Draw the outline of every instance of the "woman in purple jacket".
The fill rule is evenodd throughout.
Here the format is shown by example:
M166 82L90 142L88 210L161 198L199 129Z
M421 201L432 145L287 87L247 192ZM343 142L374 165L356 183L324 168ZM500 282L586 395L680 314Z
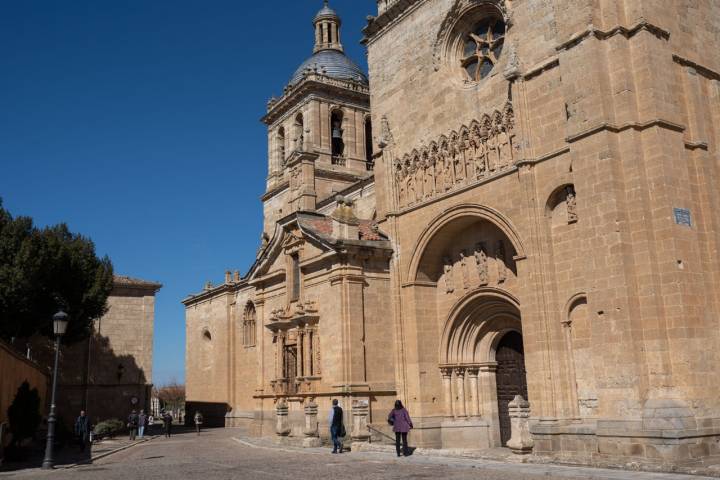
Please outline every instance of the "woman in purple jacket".
M388 423L393 426L393 431L395 432L397 456L400 457L401 453L400 447L402 438L403 450L403 454L408 457L410 454L407 437L409 430L413 428L412 422L408 412L403 406L400 400L396 400L394 408L389 414L388 419Z

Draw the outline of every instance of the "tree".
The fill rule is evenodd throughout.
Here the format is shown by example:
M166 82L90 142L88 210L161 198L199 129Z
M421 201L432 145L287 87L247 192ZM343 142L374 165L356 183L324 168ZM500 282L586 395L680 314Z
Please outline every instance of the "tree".
M25 338L37 334L52 336L52 315L61 307L71 318L65 340L70 343L85 338L91 333L92 321L102 316L107 310L106 303L113 286L113 269L109 258L97 258L94 244L90 239L71 232L65 224L39 229L34 226L32 219L25 217L14 218L3 207L0 199L0 337L7 339L15 337Z
M170 383L158 389L157 396L163 404L165 409L176 411L180 410L184 407L185 401L185 385L178 384L176 381L171 381Z
M40 397L37 388L30 389L30 384L26 381L19 388L13 402L8 409L7 414L13 438L13 443L18 446L24 439L33 437L41 421L40 408Z

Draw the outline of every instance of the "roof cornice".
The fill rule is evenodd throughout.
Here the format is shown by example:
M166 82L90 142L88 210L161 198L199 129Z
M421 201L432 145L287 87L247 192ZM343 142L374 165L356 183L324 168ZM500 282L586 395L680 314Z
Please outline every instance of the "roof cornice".
M369 98L370 92L369 87L358 82L347 80L342 80L334 79L325 75L313 72L305 76L302 81L297 84L287 88L283 96L278 99L272 100L268 103L268 113L260 119L265 125L270 125L287 111L293 107L309 94L318 91L324 91L334 98L342 97L356 100L369 105Z

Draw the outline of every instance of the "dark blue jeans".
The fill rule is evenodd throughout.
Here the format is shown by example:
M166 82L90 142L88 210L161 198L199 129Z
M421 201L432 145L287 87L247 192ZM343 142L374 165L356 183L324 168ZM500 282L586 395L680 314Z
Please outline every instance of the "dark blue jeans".
M339 436L339 435L341 428L340 426L331 426L330 430L332 442L333 442L333 451L340 451L342 448L342 441Z

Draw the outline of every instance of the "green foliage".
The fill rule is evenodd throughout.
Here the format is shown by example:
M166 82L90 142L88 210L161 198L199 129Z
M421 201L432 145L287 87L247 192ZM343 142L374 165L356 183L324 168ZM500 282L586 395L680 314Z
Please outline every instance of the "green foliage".
M41 421L40 408L41 401L37 388L31 389L27 381L20 386L14 399L7 412L14 443L19 445L24 439L33 437Z
M32 219L25 217L14 218L3 207L0 199L0 337L7 339L14 337L29 337L38 333L48 336L52 334L52 315L62 307L71 318L65 340L70 343L87 337L90 333L93 320L102 316L106 311L106 301L113 285L113 269L109 258L97 258L93 241L80 235L72 233L65 224L39 229L33 225Z
M102 436L100 437L108 436L112 437L121 432L124 428L124 424L121 420L117 419L109 419L99 423L95 426L93 430L95 435Z

